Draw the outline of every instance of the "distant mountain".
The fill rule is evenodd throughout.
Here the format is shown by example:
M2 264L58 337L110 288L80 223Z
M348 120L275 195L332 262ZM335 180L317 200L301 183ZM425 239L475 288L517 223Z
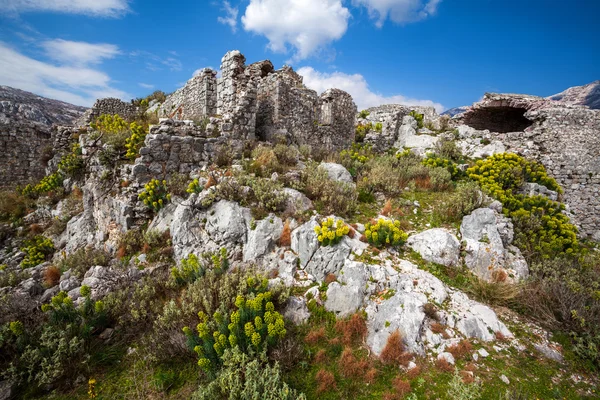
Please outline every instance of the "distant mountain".
M0 86L0 125L6 125L27 122L49 127L54 124L65 125L70 125L86 111L85 107L77 106L67 103L42 97L32 93L6 86Z
M600 109L600 80L587 84L587 85L571 87L560 93L548 97L548 99L559 101L570 104L587 106L593 109Z
M459 106L461 107L457 107L449 109L443 112L441 115L448 115L451 117L452 117L461 113L465 112L469 107L470 106Z

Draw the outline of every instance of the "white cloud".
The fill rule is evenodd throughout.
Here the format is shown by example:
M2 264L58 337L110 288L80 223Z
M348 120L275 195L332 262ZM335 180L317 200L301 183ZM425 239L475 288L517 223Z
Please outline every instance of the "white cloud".
M268 47L275 52L286 52L290 45L295 51L293 61L302 60L322 49L330 43L341 38L347 30L350 13L348 9L342 6L341 0L251 0L242 18L244 29L265 36L269 41Z
M346 91L351 95L359 110L383 104L400 104L414 106L431 106L435 108L438 113L445 109L442 104L427 100L412 99L401 95L385 96L371 91L365 78L359 74L347 74L340 72L325 73L317 71L311 67L302 67L297 71L304 79L304 84L309 88L315 90L320 93L330 88L337 88Z
M104 59L112 58L121 53L117 46L112 44L94 44L83 42L77 42L58 39L44 41L41 45L44 49L48 57L59 62L67 64L77 65L98 64Z
M152 84L142 83L138 83L139 86L146 89L153 89L155 86Z
M128 94L118 89L111 87L110 77L102 71L83 65L55 65L31 58L15 50L4 43L0 41L0 85L7 85L48 97L79 105L90 106L98 98L106 97L131 98Z
M218 22L227 25L231 27L233 33L237 32L237 19L239 11L237 7L232 7L228 0L223 1L223 10L226 14L225 18L220 16L217 18Z
M357 6L363 6L367 8L371 18L376 19L376 25L381 28L385 21L389 18L394 22L402 24L422 20L436 13L439 4L442 0L353 0L353 4Z
M118 17L130 11L129 6L129 0L0 0L0 8L10 14L17 14L25 12L53 12L105 17Z

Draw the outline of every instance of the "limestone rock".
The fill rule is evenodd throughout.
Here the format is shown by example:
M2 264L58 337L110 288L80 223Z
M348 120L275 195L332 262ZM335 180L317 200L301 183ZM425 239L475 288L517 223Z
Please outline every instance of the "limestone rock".
M352 176L344 166L339 164L333 163L321 163L320 166L327 171L329 178L335 181L348 183L353 185L354 183Z
M365 264L346 260L345 264L338 277L339 282L334 282L330 283L326 293L327 299L324 305L327 310L335 312L337 316L342 318L350 315L357 311L363 303L365 294L366 274L367 270Z
M287 319L293 322L294 324L299 325L307 321L310 316L306 302L306 301L303 297L294 296L290 297L283 313L283 316Z
M283 223L281 219L272 214L266 218L256 223L256 228L248 232L248 240L244 247L243 260L245 261L254 261L266 254L281 236L283 229Z
M441 228L435 228L410 236L407 241L407 246L420 254L425 260L448 266L457 266L459 263L460 247L460 243L456 237L446 230Z
M292 215L304 212L313 209L312 201L301 192L297 190L290 188L284 188L283 191L286 196L286 213Z
M245 242L247 238L247 231L251 217L250 210L242 207L235 202L222 200L212 206L208 211L206 226L206 230L213 240L218 243L233 242Z

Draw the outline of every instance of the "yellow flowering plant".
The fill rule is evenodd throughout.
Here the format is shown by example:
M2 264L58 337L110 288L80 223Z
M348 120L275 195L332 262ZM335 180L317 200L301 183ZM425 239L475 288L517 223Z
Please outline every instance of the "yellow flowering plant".
M135 122L132 122L129 127L131 134L126 140L125 147L127 151L126 154L126 158L133 160L138 156L140 148L141 148L145 140L147 133L146 129L142 126Z
M44 262L48 257L54 253L55 249L54 245L51 239L41 235L33 238L25 243L26 245L21 249L26 255L20 265L23 269L34 267Z
M391 220L380 218L375 222L367 223L365 227L365 235L368 242L376 247L393 246L400 246L404 244L408 237L407 233L400 229L400 222L396 220Z
M144 190L140 193L138 197L145 205L151 209L156 212L165 206L171 200L171 196L168 192L166 179L161 181L153 179L144 186Z
M334 220L334 218L330 217L329 218L322 220L320 225L316 226L314 229L317 236L318 242L323 246L335 245L345 236L349 234L350 228L340 219Z
M215 312L211 318L203 312L198 313L199 322L195 333L190 327L185 327L183 331L187 338L188 344L198 355L198 364L206 373L213 374L222 363L221 359L226 349L238 347L243 353L250 354L261 351L266 347L272 347L287 333L282 315L275 310L272 294L268 289L268 281L265 279L247 278L248 295L239 295L234 299L235 308L229 312L222 310Z

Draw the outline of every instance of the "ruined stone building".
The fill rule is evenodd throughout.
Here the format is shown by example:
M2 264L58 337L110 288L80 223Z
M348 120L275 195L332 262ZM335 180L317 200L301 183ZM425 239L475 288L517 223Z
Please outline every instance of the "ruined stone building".
M217 79L217 73L209 69L205 69L189 80L185 86L169 96L158 111L159 117L166 117L197 120L209 117L218 117L219 130L225 135L235 139L254 139L272 141L279 137L286 139L288 143L313 146L333 150L348 147L354 140L354 126L356 107L350 95L338 89L330 89L319 96L315 91L307 88L302 83L303 79L288 65L277 71L269 60L262 61L246 66L244 56L238 51L230 51L221 59L221 77Z

